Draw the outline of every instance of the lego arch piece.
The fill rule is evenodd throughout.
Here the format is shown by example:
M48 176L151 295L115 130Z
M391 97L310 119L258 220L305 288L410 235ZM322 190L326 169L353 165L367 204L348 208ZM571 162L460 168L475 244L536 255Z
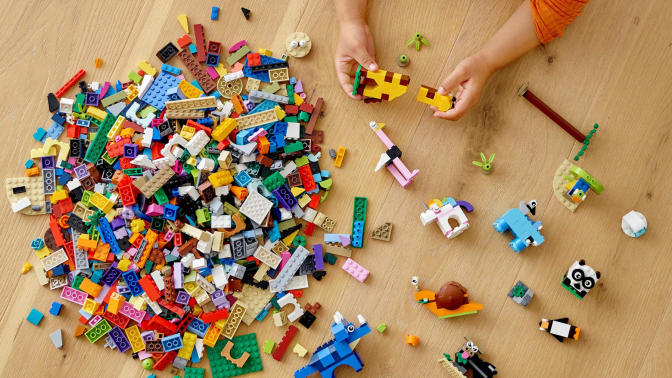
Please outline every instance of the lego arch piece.
M221 356L225 358L239 368L241 369L250 356L249 352L245 352L238 358L233 358L230 353L235 344L230 340L221 351Z
M296 300L293 294L287 294L277 301L277 302L281 309L283 307L290 304L294 305L293 311L286 316L290 322L293 322L302 316L304 312Z
M31 149L31 159L33 159L48 156L57 156L56 148L60 146L60 150L58 153L58 160L67 161L70 148L69 144L60 141L52 138L47 138L42 148Z
M156 113L150 113L144 118L139 118L137 115L140 109L140 102L135 102L131 104L126 113L126 118L140 125L145 129L149 127L152 120L156 117Z

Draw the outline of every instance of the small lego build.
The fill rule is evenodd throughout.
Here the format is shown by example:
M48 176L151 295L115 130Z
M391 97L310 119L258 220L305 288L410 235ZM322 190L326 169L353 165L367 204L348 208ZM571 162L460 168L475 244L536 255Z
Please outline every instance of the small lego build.
M517 303L524 307L528 305L531 299L533 298L534 292L521 281L518 281L514 287L510 291L507 295Z
M286 40L286 49L289 55L293 57L300 58L304 57L311 51L312 43L310 37L305 33L299 32L295 32L290 35Z
M585 265L585 260L576 261L569 269L567 275L563 276L562 286L578 298L583 299L588 292L593 288L594 288L597 282L601 278L601 274L599 271L595 271L589 266Z
M412 335L409 334L406 336L405 343L409 345L416 346L419 344L419 337Z
M386 146L389 149L384 153L381 156L375 170L376 172L385 165L387 168L402 186L404 188L410 184L415 176L420 172L417 169L412 172L406 167L400 159L402 154L401 150L397 146L393 144L382 129L385 127L385 124L372 121L371 120L370 125L371 128Z
M588 173L567 160L565 160L556 172L553 181L553 190L556 197L561 203L571 211L574 212L581 202L585 200L589 189L599 195L604 191L604 187Z
M426 290L419 290L414 293L416 301L426 307L441 319L474 314L483 309L483 305L479 303L469 301L467 290L454 280L443 285L437 293ZM418 284L417 277L413 277L411 284L419 288Z
M400 67L404 67L408 65L410 63L410 59L407 55L403 54L402 54L397 57L397 63Z
M369 71L360 65L357 69L353 86L353 95L359 94L365 97L388 101L390 101L402 95L407 91L410 80L408 76L379 69L375 72Z
M524 201L520 201L519 209L512 209L496 220L493 224L494 229L501 234L510 229L515 239L509 243L510 248L517 253L521 251L531 244L536 247L542 244L545 239L539 232L543 226L541 221L532 222L526 214L530 213L535 216L537 201L532 199L527 205Z
M452 198L444 198L444 200L433 199L429 201L429 208L423 201L423 206L426 210L419 216L424 227L431 222L436 222L439 226L442 232L448 239L453 238L459 235L464 231L469 228L470 224L462 209L463 207L469 213L474 209L472 205L465 201L456 201ZM456 228L452 228L449 223L449 218L457 221L458 225Z
M570 318L564 318L553 320L543 319L542 317L542 321L538 324L540 325L540 330L545 331L553 335L558 341L563 342L565 338L572 338L570 339L578 340L580 332L580 327L576 327L568 324Z
M377 328L377 329L381 334L384 333L387 328L386 324L385 323L381 323Z
M445 95L440 95L436 89L426 86L422 85L420 89L416 98L417 101L436 107L440 111L447 111L454 107L456 100L457 99L449 94Z
M631 237L638 238L644 234L647 230L647 221L645 217L640 213L632 211L623 216L621 225L623 232L627 235Z
M442 366L453 377L460 378L464 377L481 378L491 378L498 373L495 366L481 359L479 355L483 355L483 350L477 346L467 337L465 337L466 341L455 355L455 361L452 360L449 354L444 353L444 357L438 361Z
M481 167L481 173L486 174L490 174L492 171L492 164L491 164L494 159L495 155L494 152L490 157L490 158L486 160L485 154L481 152L480 155L481 155L482 163L477 161L472 161L472 164Z
M361 338L371 332L366 320L362 315L358 315L358 319L360 326L356 328L354 324L349 322L337 311L334 316L334 322L331 327L331 331L335 338L318 347L311 357L310 362L304 367L294 372L294 378L304 378L316 372L320 373L321 377L326 378L334 378L334 371L338 366L345 365L351 366L356 372L360 372L363 368L363 364L360 357L354 348Z
M429 44L426 39L422 37L421 33L416 33L413 38L412 38L407 42L406 46L408 46L415 42L416 51L419 51L421 44L420 46L421 41L424 45L429 46Z

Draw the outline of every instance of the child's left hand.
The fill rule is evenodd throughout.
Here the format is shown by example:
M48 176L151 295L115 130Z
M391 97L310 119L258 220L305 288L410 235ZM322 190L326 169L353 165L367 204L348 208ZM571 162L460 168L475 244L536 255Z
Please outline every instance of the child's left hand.
M445 95L453 91L453 94L456 98L455 107L445 112L438 111L437 107L431 106L435 117L455 121L459 120L464 115L479 102L483 88L485 87L490 76L494 71L483 56L478 53L467 58L460 62L453 72L444 80L438 90L438 94ZM458 91L453 90L459 87Z

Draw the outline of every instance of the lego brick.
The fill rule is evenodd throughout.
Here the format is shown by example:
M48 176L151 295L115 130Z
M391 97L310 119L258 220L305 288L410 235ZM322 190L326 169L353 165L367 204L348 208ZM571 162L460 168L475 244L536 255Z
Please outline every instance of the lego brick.
M240 208L240 212L258 224L262 224L266 216L271 209L274 204L256 191L251 191L248 195L244 203Z
M272 83L274 82L287 81L289 80L289 76L288 69L286 68L279 68L281 69L277 69L269 70L268 73L269 77L269 81Z
M166 109L171 110L192 110L208 108L212 108L217 106L217 102L215 96L207 96L209 97L204 97L189 99L174 101L169 101L165 102Z
M294 327L295 326L290 325L287 331L283 337L276 350L274 354L273 353L273 358L277 361L281 361L281 360L294 337L298 331L298 328Z
M241 47L230 56L226 58L227 63L229 66L233 66L235 62L239 61L241 59L247 55L250 51L248 47L244 45Z
M97 323L94 327L85 332L85 336L92 344L107 334L112 328L106 320L102 320Z
M187 49L182 49L177 55L184 64L185 66L192 74L194 76L205 93L208 94L212 93L216 88L215 84L205 71L196 60L193 56Z
M342 269L349 273L351 275L356 278L361 282L363 282L369 274L369 271L364 268L360 265L352 260L353 259L348 258L342 267Z
M204 36L204 32L202 24L194 24L194 33L196 41L195 42L197 49L198 62L205 62L206 58Z
M272 290L281 291L283 290L289 281L294 275L296 273L303 262L309 254L308 250L301 246L299 246L294 253L282 270L275 279L270 285Z
M175 87L179 84L179 80L166 71L162 71L156 78L143 96L141 97L142 101L155 108L161 111L165 108L166 94L168 90Z
M288 104L288 97L284 96L277 95L256 90L249 90L248 98L255 102L260 102L266 100L275 101L273 102L284 104ZM249 84L249 80L257 80L255 79L248 79L248 86Z
M240 324L242 320L247 309L247 305L238 299L231 308L231 310L225 324L223 325L221 336L224 336L225 338L232 339Z
M238 126L238 130L243 130L257 126L277 122L278 120L277 114L273 108L269 110L265 111L241 117L237 118Z
M216 343L214 347L206 347L210 361L213 378L227 378L259 371L263 370L256 334L253 333L236 337L230 340L221 340ZM241 368L222 355L227 355L224 349L228 350L228 356L239 358L247 353L249 356Z

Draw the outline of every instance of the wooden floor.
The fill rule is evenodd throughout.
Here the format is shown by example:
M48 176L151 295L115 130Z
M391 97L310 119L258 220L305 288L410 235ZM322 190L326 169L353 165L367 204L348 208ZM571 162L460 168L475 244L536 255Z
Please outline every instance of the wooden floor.
M444 352L454 354L467 334L486 351L484 358L498 367L499 377L669 377L672 373L672 226L672 146L670 142L672 64L672 1L593 0L560 40L538 48L492 77L478 106L457 123L434 119L429 108L414 99L421 84L437 87L459 61L478 50L520 4L521 0L369 1L369 24L375 37L379 66L411 76L408 94L389 103L367 105L347 99L336 82L332 61L339 32L331 0L289 1L233 0L224 2L160 1L11 1L0 15L0 132L5 146L0 152L0 177L19 177L35 143L31 136L36 128L50 125L45 95L56 90L79 69L86 69L86 81L123 80L142 58L159 67L155 52L184 34L175 16L186 12L191 23L203 23L207 40L221 41L225 47L245 38L252 49L268 48L277 56L284 52L285 38L294 31L306 31L313 41L313 50L305 59L291 59L291 75L303 79L305 92L325 99L324 115L317 127L325 131L324 149L347 147L343 166L337 169L325 155L322 166L331 171L336 182L322 211L338 222L334 232L349 234L354 196L368 197L367 233L385 221L395 224L391 243L366 239L364 249L355 251L353 258L372 273L362 284L335 266L328 266L326 279L311 283L300 303L319 301L323 307L310 331L301 327L295 340L310 351L331 336L329 325L336 309L353 321L362 313L373 327L385 321L388 331L367 335L356 348L366 366L358 377L447 377L437 362ZM4 195L0 200L2 240L0 295L0 368L3 377L147 377L137 360L71 336L77 324L77 308L66 302L61 317L48 316L49 304L60 295L38 285L34 272L19 274L24 261L39 264L28 244L47 228L47 218L13 215ZM586 135L595 122L601 125L580 165L606 186L603 196L591 195L574 214L558 203L550 187L555 169L578 151L581 145L515 93L526 80L534 92ZM471 299L486 306L478 315L441 320L415 302L410 277L419 276L424 289L435 290L452 279L468 288ZM543 220L544 245L516 254L507 247L512 236L495 233L491 223L506 211L534 197L539 201L536 219ZM421 226L421 201L446 196L471 202L476 208L469 216L472 227L456 239L446 240L435 225ZM404 191L387 171L372 172L384 147L367 125L372 119L387 124L387 135L402 149L407 167L421 170L414 183ZM604 276L599 285L581 302L560 286L561 277L577 259L584 259ZM567 318L582 329L580 340L560 343L537 328L541 318ZM262 353L264 370L249 377L287 377L309 361L288 351L281 363ZM648 217L649 232L639 240L629 238L620 231L621 216L634 209ZM239 334L256 332L260 345L266 338L278 342L285 331L268 320L239 328ZM523 309L505 295L518 279L536 292L531 304ZM497 154L492 175L484 176L471 164L480 151ZM432 44L418 52L404 44L417 31ZM32 307L47 314L38 328L24 320ZM59 327L64 331L64 348L56 350L47 336ZM411 65L399 69L394 60L401 53L410 55ZM224 5L218 21L210 21L210 6ZM420 337L419 347L404 344L406 333ZM355 377L351 368L338 368L338 378ZM251 20L245 21L239 7L251 9ZM196 367L206 367L206 377L212 377L207 359ZM323 235L319 230L308 244L318 243ZM104 61L102 68L93 68L97 56ZM168 370L156 376L170 377Z

